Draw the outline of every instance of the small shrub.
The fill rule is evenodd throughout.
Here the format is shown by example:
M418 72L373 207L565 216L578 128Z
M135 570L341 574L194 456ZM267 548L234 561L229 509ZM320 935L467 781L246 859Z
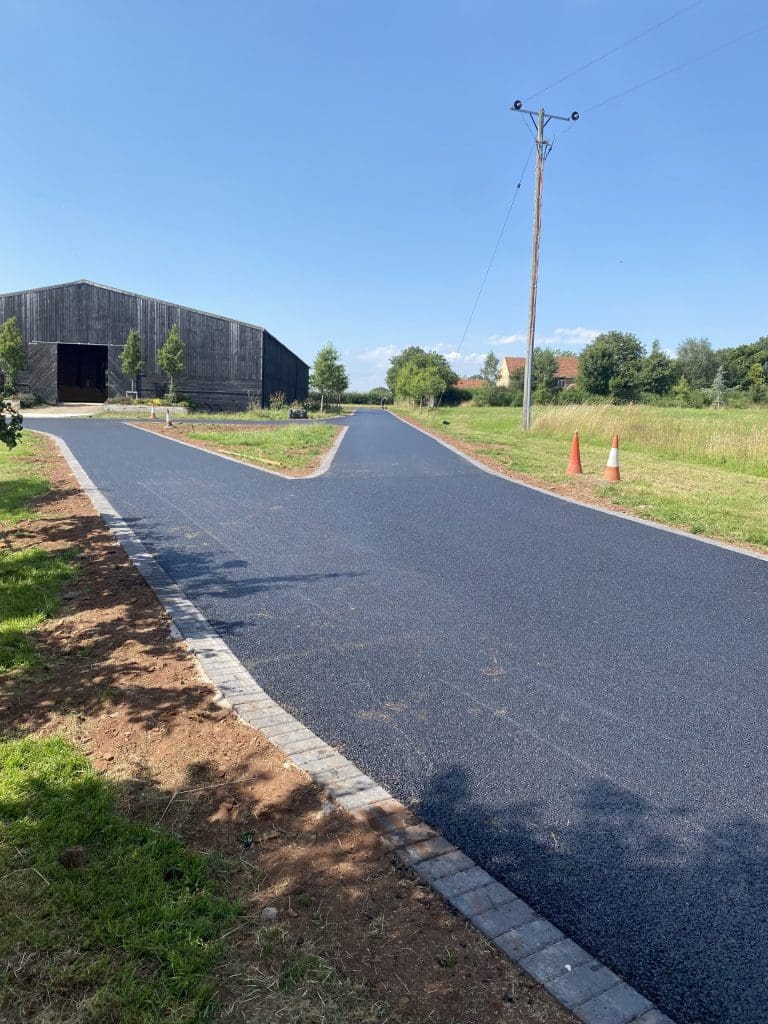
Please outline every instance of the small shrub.
M8 401L3 401L0 405L0 443L4 443L10 449L15 448L21 438L23 418L20 413L14 409Z
M20 392L15 396L20 408L33 408L44 405L46 404L42 398L38 395L30 392Z
M281 391L270 394L269 405L270 410L279 411L283 409L286 405L286 396L284 392Z

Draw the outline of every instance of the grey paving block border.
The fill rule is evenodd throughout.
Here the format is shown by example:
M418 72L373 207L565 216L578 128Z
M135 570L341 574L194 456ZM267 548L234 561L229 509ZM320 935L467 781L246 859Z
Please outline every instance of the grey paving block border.
M445 899L459 913L485 934L506 956L543 985L554 998L584 1024L670 1024L674 1023L627 983L566 936L509 889L497 881L412 812L385 789L285 710L261 687L89 478L67 445L50 433L86 495L153 590L198 662L219 703L232 709L245 723L262 731L271 743L318 785L335 803L378 832L382 844Z
M494 476L510 484L527 489L557 500L628 522L671 534L698 543L716 547L732 553L763 561L768 561L768 555L740 547L734 544L705 537L677 528L567 496L521 480L488 466L437 435L411 422L390 409L385 409L389 414L404 424L421 433L487 474Z
M253 464L226 454L192 444L172 435L146 429L142 423L126 422L125 425L140 430L162 439L174 442L218 458L233 462L239 465L288 480L299 481L313 479L325 474L329 469L342 443L348 429L347 425L340 426L340 431L332 446L323 458L318 468L310 473L299 476L294 476ZM296 429L303 429L299 425L302 421L295 423Z

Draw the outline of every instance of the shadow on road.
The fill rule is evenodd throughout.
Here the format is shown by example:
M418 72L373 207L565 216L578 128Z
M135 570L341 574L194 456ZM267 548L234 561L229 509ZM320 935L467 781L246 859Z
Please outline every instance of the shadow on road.
M768 1003L768 963L765 944L765 923L759 910L768 898L768 828L756 820L741 815L712 831L700 829L685 806L669 812L603 779L572 792L572 816L566 827L546 829L546 807L511 800L507 806L488 805L474 795L472 782L463 766L456 765L434 775L420 794L419 812L429 821L441 825L448 838L482 863L484 867L653 1000L661 1004L678 1024L763 1024Z

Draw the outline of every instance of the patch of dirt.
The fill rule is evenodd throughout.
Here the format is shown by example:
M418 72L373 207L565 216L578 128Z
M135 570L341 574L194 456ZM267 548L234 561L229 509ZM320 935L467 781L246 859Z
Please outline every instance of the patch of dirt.
M397 1021L428 1020L437 1024L567 1024L574 1019L381 847L373 831L331 806L318 789L258 733L215 704L185 644L171 639L167 615L82 493L52 443L46 440L39 468L53 480L53 489L37 501L38 516L8 530L7 540L13 547L77 548L78 575L65 592L62 610L38 631L43 665L26 673L9 673L0 683L0 731L66 734L81 746L99 770L118 783L126 807L140 819L169 828L196 849L220 855L229 890L247 906L247 920L227 939L230 949L222 976L223 1020L245 1022L258 1016L259 1002L247 985L247 966L258 959L260 971L280 971L258 946L261 910L276 907L279 921L298 942L307 941L369 990L372 1004L384 1001Z
M276 472L281 475L299 478L307 476L319 468L331 447L336 443L341 427L335 427L333 436L322 452L303 468L299 469L288 467L277 461L268 459L246 459L224 449L217 448L212 443L193 438L190 433L196 428L200 429L201 424L174 423L170 428L162 422L141 422L132 425L162 436L167 440L178 441L237 461L255 468ZM268 430L288 426L292 429L302 429L301 425L302 421L295 421L295 425L279 420L271 423L261 424L224 424L220 423L204 424L205 429L222 434L222 439L234 429L238 431L255 431Z

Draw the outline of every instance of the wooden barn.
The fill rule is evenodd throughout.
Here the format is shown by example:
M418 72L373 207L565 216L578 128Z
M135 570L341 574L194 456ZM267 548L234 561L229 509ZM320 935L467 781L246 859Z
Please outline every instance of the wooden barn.
M183 372L175 381L176 391L207 409L244 409L251 401L265 406L274 392L283 392L289 402L307 397L309 366L262 327L83 280L59 285L0 295L0 323L15 316L27 350L27 365L19 380L21 389L34 393L47 402L101 402L124 394L132 385L121 370L119 357L129 331L136 328L142 339L143 367L137 385L141 397L163 397L168 382L157 366L157 353L175 323L185 347Z

